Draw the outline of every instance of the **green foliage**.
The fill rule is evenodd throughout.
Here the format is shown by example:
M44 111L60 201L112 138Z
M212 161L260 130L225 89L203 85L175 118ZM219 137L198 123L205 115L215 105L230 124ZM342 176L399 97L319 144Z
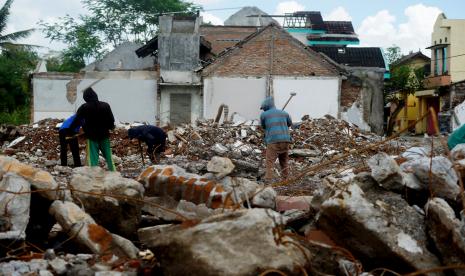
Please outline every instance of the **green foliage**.
M200 7L190 3L179 0L80 0L89 11L89 15L81 16L77 19L67 16L60 18L58 23L50 24L43 21L39 22L47 38L54 40L63 42L69 45L64 55L74 64L78 64L84 61L87 63L93 59L100 59L105 53L105 48L108 44L114 47L126 41L144 42L152 38L156 34L159 14L169 12L191 12Z
M28 124L30 120L30 110L28 106L22 106L12 111L14 112L0 112L0 124L11 124L15 125Z
M76 73L80 71L84 66L85 68L85 63L84 61L79 59L79 57L76 58L72 56L67 55L66 51L61 57L52 57L47 59L46 62L46 67L48 72L72 72Z
M10 13L9 11L13 0L6 0L6 1L0 10L0 50L12 47L16 45L15 42L20 39L25 38L31 34L34 29L30 29L16 32L12 33L5 33L6 31L7 23ZM28 45L21 45L24 46L30 46Z
M80 20L76 20L68 15L67 16L60 18L60 22L52 24L44 23L43 21L39 22L46 37L51 39L53 41L60 41L66 43L69 47L64 51L63 55L69 63L76 64L84 64L92 59L98 59L102 57L105 52L104 49L104 43L100 37L96 33L96 28L87 22L87 17L81 16Z
M393 45L385 50L385 56L389 65L393 64L395 61L399 60L402 56L400 47Z
M0 54L0 113L2 113L2 121L5 117L5 113L7 113L10 119L18 117L24 118L24 112L17 110L29 105L30 94L29 96L30 87L29 75L35 67L39 58L36 53L26 48L20 47L15 47L13 48L3 50ZM13 121L17 121L15 118Z

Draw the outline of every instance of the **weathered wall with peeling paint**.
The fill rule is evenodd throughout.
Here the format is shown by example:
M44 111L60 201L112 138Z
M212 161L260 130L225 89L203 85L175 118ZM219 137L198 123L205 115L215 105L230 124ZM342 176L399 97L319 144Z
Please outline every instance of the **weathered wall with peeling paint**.
M277 108L282 108L292 92L298 93L289 103L286 110L291 116L294 121L299 121L304 115L308 115L313 118L320 118L327 114L337 117L339 109L339 77L298 77L274 76L273 81L273 93ZM229 108L229 114L237 112L240 116L250 120L259 118L261 112L259 108L266 94L266 90L267 82L265 77L260 78L250 77L233 77L229 78L221 77L208 77L204 79L204 104L205 108L204 113L205 118L212 119L216 116L218 109L221 104L226 104Z
M345 102L341 111L341 118L351 123L356 125L363 130L373 132L382 135L384 131L383 128L384 102L383 96L384 78L384 73L382 70L378 70L371 68L350 68L351 76L348 78L354 78L358 80L356 82L352 81L354 86L359 88L359 94L356 98L351 95L350 99L357 99L351 103L349 101ZM354 89L356 92L358 89Z
M66 86L73 79L73 75L67 74L45 73L35 74L33 78L33 120L36 121L47 118L56 118L63 119L74 113L80 105L84 102L82 98L82 91L90 85L94 83L93 87L101 100L109 103L114 114L116 120L122 122L147 122L155 125L157 112L157 84L155 72L151 71L116 71L114 72L89 72L83 75L75 76L81 80L76 87L76 99L74 102Z
M236 112L242 117L249 120L257 119L260 115L260 107L261 103L265 97L266 89L266 78L257 78L253 77L235 78L209 77L204 79L204 117L210 119L215 118L220 105L224 104L228 105L230 115Z
M334 117L338 117L339 108L340 86L338 77L285 77L279 76L274 78L273 83L273 91L277 108L282 108L287 100L289 99L291 92L295 92L296 96L292 98L285 110L290 114L293 121L300 121L304 115L308 115L312 118L320 118L328 114Z

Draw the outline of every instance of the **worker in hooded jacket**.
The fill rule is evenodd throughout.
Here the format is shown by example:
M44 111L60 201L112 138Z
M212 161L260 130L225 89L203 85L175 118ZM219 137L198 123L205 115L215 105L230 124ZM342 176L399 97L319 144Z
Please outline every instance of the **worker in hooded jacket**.
M128 139L138 139L140 143L141 141L146 143L148 147L147 152L149 156L152 163L155 164L159 162L160 156L165 150L167 136L163 129L152 125L144 125L140 126L133 127L128 130Z
M114 117L111 109L108 103L99 101L96 92L90 87L84 90L83 97L86 103L82 104L77 111L75 119L70 129L74 129L74 124L81 121L83 122L83 129L87 139L87 165L92 166L99 166L99 151L101 152L106 161L109 171L115 171L115 166L112 159L112 155L109 137L110 130L114 129Z
M276 109L273 97L268 97L263 101L260 109L264 111L260 117L261 125L265 132L265 142L267 146L266 151L266 166L265 181L268 182L272 179L274 164L277 158L279 159L283 178L287 180L289 173L288 163L289 157L288 152L291 139L289 128L292 124L289 114L283 110Z

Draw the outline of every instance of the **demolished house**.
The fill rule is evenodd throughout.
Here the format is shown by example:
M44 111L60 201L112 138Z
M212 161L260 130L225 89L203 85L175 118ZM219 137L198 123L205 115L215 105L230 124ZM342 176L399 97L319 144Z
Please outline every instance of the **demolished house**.
M273 23L268 26L201 26L199 16L160 16L160 33L142 47L135 48L135 54L119 48L127 49L128 45L122 45L102 60L88 66L78 75L51 73L37 73L33 79L33 106L34 122L47 117L64 118L73 112L82 102L82 90L92 84L102 100L106 101L112 106L116 119L122 122L144 122L163 125L171 124L194 123L199 119L210 119L216 116L220 107L228 107L230 115L237 114L238 120L258 120L260 103L266 95L274 95L278 106L283 106L291 94L295 95L286 109L295 121L299 121L305 115L318 119L326 114L349 121L364 129L381 133L382 122L372 118L382 115L382 106L378 104L381 83L365 82L363 78L348 82L355 76L338 63L325 56L316 53L294 38L284 29ZM272 39L272 43L261 42L259 37ZM348 85L350 93L343 92ZM246 96L248 101L241 101Z
M44 120L35 125L0 129L3 154L0 158L0 275L38 274L43 275L250 275L273 272L289 275L329 274L334 275L357 275L390 272L427 274L430 270L441 276L443 270L461 276L465 267L465 225L461 216L463 191L458 183L465 156L465 147L459 146L450 153L451 159L446 157L444 149L428 139L422 143L401 139L387 139L365 132L346 122L329 117L320 119L307 119L290 131L293 141L290 153L291 176L288 181L263 185L263 132L249 124L234 124L216 125L210 120L169 130L168 155L157 165L144 165L137 145L125 138L125 128L116 128L111 136L114 159L119 172L109 172L97 167L70 168L59 166L59 143L55 126L59 120Z

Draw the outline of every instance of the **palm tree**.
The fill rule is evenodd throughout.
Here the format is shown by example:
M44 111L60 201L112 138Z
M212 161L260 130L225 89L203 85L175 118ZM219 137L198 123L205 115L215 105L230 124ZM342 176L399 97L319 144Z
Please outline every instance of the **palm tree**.
M5 34L8 18L10 14L10 8L13 0L7 0L3 6L0 10L0 50L8 47L15 46L30 46L32 45L19 44L15 43L17 40L28 37L34 29L30 29L16 32L7 34L6 32Z

